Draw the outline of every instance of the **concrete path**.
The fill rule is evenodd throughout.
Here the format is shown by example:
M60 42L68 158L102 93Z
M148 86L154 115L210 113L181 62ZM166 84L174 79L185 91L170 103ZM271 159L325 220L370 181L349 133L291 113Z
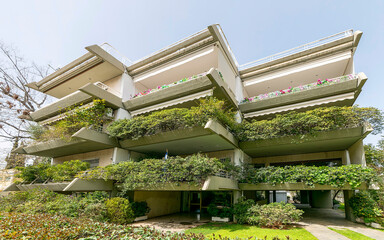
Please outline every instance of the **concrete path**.
M366 227L365 225L361 224L354 223L346 220L343 212L339 210L327 209L302 209L305 211L303 219L300 223L302 226L320 240L329 240L338 239L342 240L349 239L327 228L330 227L337 229L348 229L362 234L368 237L379 240L384 240L384 232L370 228Z

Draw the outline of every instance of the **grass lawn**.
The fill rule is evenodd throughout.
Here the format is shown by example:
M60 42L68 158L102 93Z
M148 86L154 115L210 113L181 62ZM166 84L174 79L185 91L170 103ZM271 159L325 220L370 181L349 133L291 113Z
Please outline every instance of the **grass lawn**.
M216 238L219 234L223 237L237 238L244 238L255 237L263 239L266 235L268 240L272 240L273 237L278 237L285 240L287 235L292 240L298 239L301 240L317 240L311 233L306 230L302 228L294 228L286 230L270 229L262 228L254 226L234 224L222 223L209 223L192 229L187 230L186 233L201 233L210 238L214 232Z
M352 240L373 240L375 239L366 236L360 233L358 233L354 231L347 229L339 229L329 228L329 229L338 233Z

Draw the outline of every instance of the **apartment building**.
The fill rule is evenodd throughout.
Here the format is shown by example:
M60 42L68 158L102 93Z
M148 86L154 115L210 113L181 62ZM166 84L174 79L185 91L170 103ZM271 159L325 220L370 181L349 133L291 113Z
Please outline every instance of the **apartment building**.
M38 82L29 83L29 87L58 99L54 102L30 114L32 120L46 126L66 117L62 110L72 106L92 104L93 99L104 99L108 107L113 108L113 119L132 118L162 109L195 106L199 99L211 96L221 99L238 112L239 121L250 119L269 119L278 114L294 111L304 111L325 106L352 106L358 97L367 78L364 73L355 73L353 57L363 32L349 30L243 65L239 65L220 26L215 24L135 62L128 60L108 44L86 46L87 53ZM289 164L345 165L352 164L365 165L363 139L371 130L367 127L362 127L321 133L298 144L285 137L248 142L241 142L227 129L215 121L210 121L203 127L143 137L136 140L117 140L109 137L107 133L84 128L74 134L70 142L57 139L21 147L15 152L31 155L51 157L53 165L74 159L89 161L92 166L103 166L136 159L147 152L165 153L166 148L170 155L186 155L201 152L220 159L230 159L235 164L248 163L260 166L283 166ZM150 217L158 216L183 211L192 211L193 206L203 209L214 191L226 191L231 193L234 201L242 195L254 198L261 190L268 201L274 201L287 191L301 191L302 201L314 207L332 208L331 186L312 188L300 185L271 186L265 187L241 183L221 177L213 177L200 188L184 187L167 187L156 189L141 189L133 192L134 201L146 200L151 208ZM113 183L100 180L84 180L76 179L70 183L49 185L39 184L56 191L89 191L113 189ZM326 79L330 84L316 88L318 79ZM344 188L344 195L347 199L352 193L351 188ZM347 218L351 218L350 210L347 205ZM31 187L19 185L19 190ZM15 185L12 190L18 190Z

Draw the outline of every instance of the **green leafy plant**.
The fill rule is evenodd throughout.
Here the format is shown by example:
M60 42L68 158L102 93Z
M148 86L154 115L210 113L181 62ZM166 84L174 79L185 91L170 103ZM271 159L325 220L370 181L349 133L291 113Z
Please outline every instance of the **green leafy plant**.
M65 141L70 141L72 135L83 127L94 128L92 129L98 130L103 127L104 124L108 124L111 120L109 116L112 112L111 108L106 107L105 100L101 99L95 99L90 106L81 104L77 106L67 108L62 110L63 114L66 115L64 119L53 123L47 126L33 125L30 127L29 131L31 135L35 140L39 142L43 142L48 141L54 139L61 139Z
M373 133L379 133L382 131L384 124L384 119L381 111L375 108L345 107L321 107L304 112L297 112L293 111L285 114L277 114L272 120L256 120L248 122L244 121L238 128L237 133L239 140L244 141L253 141L288 136L297 136L316 135L316 133L323 131L327 131L364 126L368 121L374 129Z
M149 209L148 205L146 201L143 201L139 202L133 202L131 203L131 207L134 213L134 217L136 218L137 217L146 216L150 211L150 207Z
M16 168L21 172L16 176L20 178L25 182L31 182L33 181L37 183L42 182L49 180L53 182L57 182L68 181L72 180L78 173L89 169L89 163L78 160L69 160L71 161L66 161L62 164L52 165L46 163L42 163L35 165L24 167Z
M113 122L107 129L109 133L112 137L116 137L120 139L137 139L143 136L153 135L160 132L189 128L197 126L202 126L208 122L211 119L217 120L223 124L233 130L238 126L235 120L235 112L230 109L226 109L225 102L214 98L207 98L205 99L201 99L199 105L188 108L176 108L157 111L146 115L142 115L134 117L131 119L121 119Z
M255 201L251 199L247 199L244 197L243 197L239 199L237 203L234 204L233 209L233 213L237 223L242 224L246 224L248 221L248 212L250 208L254 205L255 205Z
M233 208L231 205L230 201L229 201L227 193L223 192L224 193L217 193L214 198L212 202L209 205L207 209L208 212L212 217L227 218L231 219L233 215Z
M348 184L353 188L357 188L363 183L370 183L376 181L377 177L375 172L373 169L354 164L352 165L345 165L338 167L333 167L323 166L319 167L313 166L305 166L301 165L297 166L273 167L258 168L246 167L243 172L243 178L240 182L253 184L264 183L276 184L285 183L296 183L301 182L307 184L305 185L313 186L314 184L329 185L340 188Z
M122 224L133 222L134 214L128 199L123 198L119 197L115 197L115 198L108 199L105 203L107 211L107 214L111 222Z
M79 175L80 178L87 179L112 179L122 184L122 192L141 188L154 188L163 183L175 183L173 184L187 183L195 185L201 185L209 176L221 173L225 173L228 175L237 176L239 172L239 168L230 163L224 163L217 159L213 158L209 158L200 154L197 154L185 157L171 157L165 160L163 159L145 159L139 162L135 162L129 161L94 169L89 171L85 174Z
M256 204L249 208L248 213L248 224L255 225L263 227L276 228L282 228L286 225L300 220L303 213L303 210L296 209L294 205L287 203L278 203L274 202L276 203L272 203L264 205L260 205Z
M383 212L379 207L375 200L372 197L367 191L361 191L357 193L349 200L349 202L355 216L363 218L366 222L375 222L376 220L377 219L379 223L380 221L379 219L384 217Z

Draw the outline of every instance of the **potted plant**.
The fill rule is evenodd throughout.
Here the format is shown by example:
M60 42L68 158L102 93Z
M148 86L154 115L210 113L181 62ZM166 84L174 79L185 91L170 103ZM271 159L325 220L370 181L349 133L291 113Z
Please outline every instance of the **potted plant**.
M134 213L134 221L142 221L148 219L148 216L147 216L150 211L150 209L145 201L140 201L142 202L133 202L131 203L131 207Z
M224 204L218 205L215 203L211 203L208 207L207 212L211 215L212 219L212 221L219 222L229 222L231 217L233 216L233 208L228 204Z

